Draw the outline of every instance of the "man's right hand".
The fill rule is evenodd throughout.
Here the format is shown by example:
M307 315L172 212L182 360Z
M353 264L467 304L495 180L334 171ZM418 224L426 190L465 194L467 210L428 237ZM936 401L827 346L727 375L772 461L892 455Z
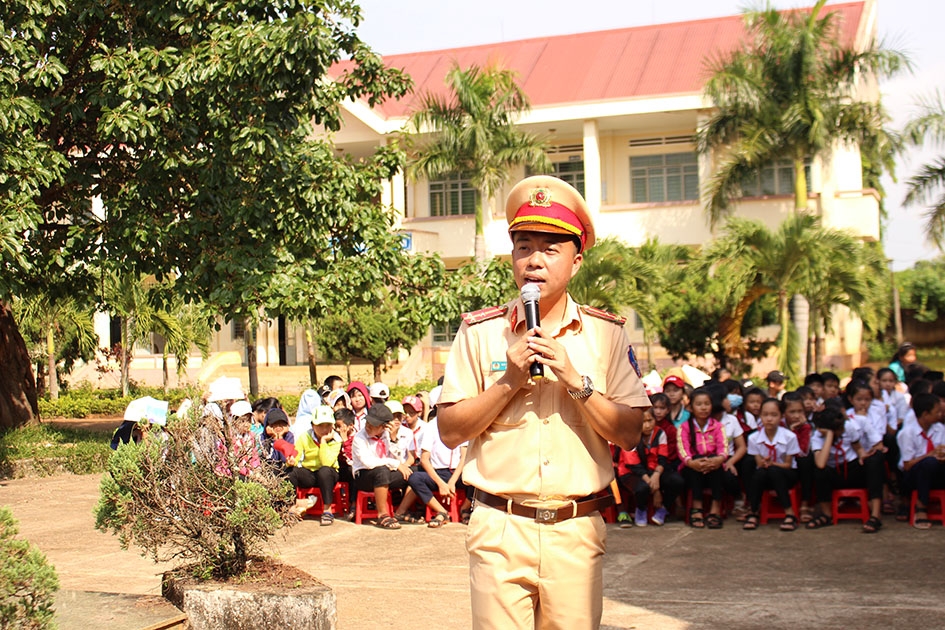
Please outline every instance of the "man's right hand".
M528 341L529 335L525 334L509 347L506 353L507 360L506 371L500 380L504 382L515 392L528 384L530 376L529 372L530 366L534 361L535 353L529 346Z

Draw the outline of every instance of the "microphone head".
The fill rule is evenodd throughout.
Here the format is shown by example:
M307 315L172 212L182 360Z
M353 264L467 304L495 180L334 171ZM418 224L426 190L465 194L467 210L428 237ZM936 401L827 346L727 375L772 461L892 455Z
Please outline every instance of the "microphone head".
M521 298L524 302L528 302L532 301L536 302L540 300L540 285L533 283L526 283L521 289Z

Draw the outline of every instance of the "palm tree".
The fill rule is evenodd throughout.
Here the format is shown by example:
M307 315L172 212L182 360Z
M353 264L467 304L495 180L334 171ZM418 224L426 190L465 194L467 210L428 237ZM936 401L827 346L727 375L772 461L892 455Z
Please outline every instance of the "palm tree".
M717 152L717 168L703 191L708 219L713 228L730 211L729 202L741 195L741 186L779 159L788 159L793 163L795 210L804 210L808 205L805 163L844 142L866 146L884 163L895 147L896 139L883 128L887 117L880 103L852 99L866 77L885 77L910 64L905 56L872 43L860 51L847 48L840 41L837 14L829 11L819 18L826 0L819 0L809 13L800 10L780 12L770 7L745 13L748 40L743 48L709 61L711 75L704 92L717 108L698 131L697 142L700 153Z
M61 350L70 344L74 344L79 357L91 361L97 347L97 340L91 310L83 307L74 298L68 297L53 298L49 293L37 293L13 300L13 307L16 318L24 331L30 330L38 334L42 339L33 339L42 347L42 351L38 353L44 357L46 363L45 370L48 377L48 392L51 400L57 400L59 396L59 372L58 367L61 360Z
M918 172L907 181L907 193L904 203L908 205L914 205L931 203L925 215L927 220L925 229L928 238L941 250L945 245L945 155L939 155L933 161L922 166ZM934 97L921 100L919 104L921 108L920 114L909 122L905 129L906 141L915 146L920 146L927 142L939 147L945 145L945 106L941 93L936 93Z
M431 133L431 138L412 153L407 170L409 178L433 180L452 174L468 176L471 183L478 191L475 213L475 252L477 261L485 261L486 253L483 235L484 207L491 207L492 199L506 181L512 168L522 164L545 173L550 168L544 141L534 134L519 130L514 125L516 118L529 110L530 105L526 94L518 84L514 72L494 64L481 67L473 65L463 70L455 61L446 77L449 94L444 96L431 93L421 95L419 106L409 120L408 129L418 134Z
M730 318L723 323L721 336L729 354L741 354L741 331L743 319L750 305L762 296L772 293L777 294L779 333L778 367L790 380L798 380L798 347L797 330L791 323L789 308L792 294L803 294L805 289L816 285L812 279L828 283L832 281L826 274L831 268L824 262L829 258L845 258L851 261L862 260L860 250L863 246L856 238L845 232L822 227L818 218L806 213L798 213L787 218L776 231L771 231L760 222L732 217L726 224L724 234L706 251L706 259L713 264L715 274L728 279L734 295L740 296ZM842 301L857 309L864 299L861 287L853 279ZM828 299L836 303L841 299L833 295ZM842 283L835 283L834 289L841 287ZM829 301L818 293L816 297Z

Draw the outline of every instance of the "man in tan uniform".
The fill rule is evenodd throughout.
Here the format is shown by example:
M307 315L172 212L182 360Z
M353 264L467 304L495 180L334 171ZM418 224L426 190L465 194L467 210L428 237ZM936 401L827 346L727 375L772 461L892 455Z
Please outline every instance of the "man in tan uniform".
M567 293L567 284L581 266L584 251L594 245L594 230L585 202L575 189L555 177L535 176L517 183L505 204L512 243L513 274L519 287L531 282L540 285L540 326L528 331L521 299L466 315L450 352L438 411L441 439L450 446L469 441L464 481L475 488L476 507L467 533L474 627L478 629L543 628L581 629L599 627L602 610L602 567L606 530L599 511L613 502L604 492L614 476L608 441L632 449L640 438L643 410L650 407L620 317L576 304ZM529 366L536 361L544 366L544 378L529 379Z

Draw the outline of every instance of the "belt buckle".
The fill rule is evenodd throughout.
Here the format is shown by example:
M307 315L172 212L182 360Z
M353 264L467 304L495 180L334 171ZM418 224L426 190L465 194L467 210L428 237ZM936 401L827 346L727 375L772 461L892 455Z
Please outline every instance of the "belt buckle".
M557 509L543 508L536 508L535 522L540 523L557 523Z

